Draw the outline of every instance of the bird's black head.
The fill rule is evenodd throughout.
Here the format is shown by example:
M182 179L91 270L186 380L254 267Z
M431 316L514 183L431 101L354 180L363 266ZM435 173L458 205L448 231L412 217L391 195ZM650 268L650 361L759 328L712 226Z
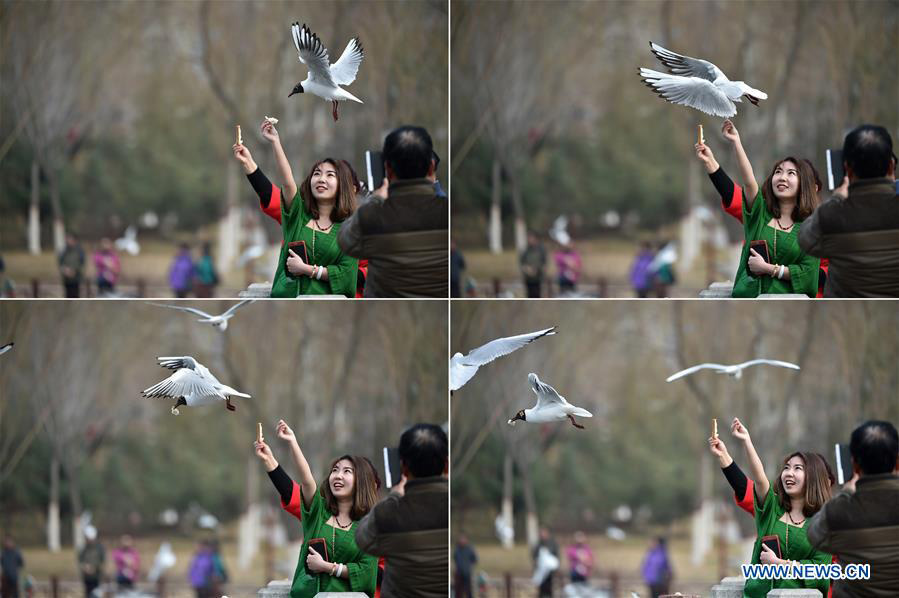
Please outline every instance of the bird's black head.
M304 90L301 83L298 83L293 89L291 93L287 96L289 97L295 94L300 93L304 93Z
M509 419L509 423L513 423L517 420L526 421L526 415L524 410L523 409L518 411L514 417L510 420Z

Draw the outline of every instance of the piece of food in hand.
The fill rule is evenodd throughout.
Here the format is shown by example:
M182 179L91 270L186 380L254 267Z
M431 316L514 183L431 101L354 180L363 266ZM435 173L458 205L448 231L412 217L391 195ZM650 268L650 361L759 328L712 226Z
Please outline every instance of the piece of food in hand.
M704 140L703 125L699 124L698 127L698 143L700 144L704 144Z
M262 425L260 421L259 423L257 423L258 428L257 429L257 442L262 443L264 439L263 436L262 429Z
M237 143L238 145L242 145L242 138L241 129L240 125L236 125Z
M713 417L713 436L716 440L718 437L718 430L717 419Z
M278 123L278 119L273 117L265 116L264 118L266 122L270 123L270 124L274 125Z

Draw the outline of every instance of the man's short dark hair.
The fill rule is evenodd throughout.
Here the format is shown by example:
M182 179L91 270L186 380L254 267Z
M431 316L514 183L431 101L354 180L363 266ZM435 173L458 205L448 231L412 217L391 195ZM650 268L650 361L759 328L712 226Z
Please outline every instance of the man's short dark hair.
M402 434L398 450L401 462L406 465L412 475L417 478L422 477L436 476L442 474L445 468L448 455L448 443L446 434L438 425L421 423L413 426Z
M845 138L843 148L843 159L856 177L862 179L883 177L887 176L890 161L893 157L892 140L888 132L884 127L873 125L861 125L850 132Z
M899 436L895 427L889 422L872 420L864 423L853 431L850 441L850 454L864 475L873 475L893 472L895 468L899 457Z
M382 153L385 163L389 165L398 179L406 179L423 178L427 176L434 155L431 138L427 131L422 127L406 125L399 127L388 134L384 141Z

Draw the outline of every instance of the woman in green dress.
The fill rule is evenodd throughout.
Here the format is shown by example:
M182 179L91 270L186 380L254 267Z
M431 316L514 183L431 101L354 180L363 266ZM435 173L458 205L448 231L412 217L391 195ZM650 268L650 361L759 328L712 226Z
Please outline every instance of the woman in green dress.
M290 598L311 598L320 592L362 592L373 598L376 589L378 558L360 551L355 542L355 528L358 521L367 514L377 501L377 475L368 459L357 456L343 455L332 462L328 475L318 487L293 431L283 420L278 420L277 436L288 443L295 463L299 471L299 493L303 534L303 543L291 587ZM254 444L256 454L262 460L270 474L280 468L268 445L260 440ZM310 546L310 542L319 546L318 550ZM321 543L326 547L322 555Z
M807 452L795 452L784 459L779 477L772 485L766 476L763 465L754 447L748 430L736 417L731 424L732 434L744 444L754 485L754 507L757 535L752 556L752 564L807 564L830 565L833 555L813 549L806 536L805 521L816 513L831 496L831 486L826 464L818 454ZM825 579L746 579L744 598L764 598L771 589L790 588L804 588L819 589L824 597L828 594L829 580ZM775 535L779 538L780 556L762 543L762 537ZM711 449L721 441L716 436L708 440Z
M358 266L358 260L343 253L336 242L341 223L356 210L355 177L345 161L328 158L316 162L301 185L297 186L289 162L281 145L279 135L272 122L265 120L261 126L262 136L271 143L281 180L281 220L283 243L272 287L271 298L290 298L306 295L343 295L350 298L355 297ZM249 152L242 146L234 146L237 160L253 162ZM305 259L289 247L289 242L304 241L306 252Z
M724 137L733 144L743 184L743 221L745 242L742 251L732 294L736 298L753 298L763 294L805 294L812 298L816 296L820 260L803 252L798 245L798 234L802 221L812 213L818 204L814 173L807 161L789 157L777 161L767 179L759 186L748 158L743 148L738 131L730 120L725 120L722 130ZM765 241L769 255L767 260L749 244L754 241ZM711 156L710 150L703 146L705 153ZM702 158L697 146L697 155Z

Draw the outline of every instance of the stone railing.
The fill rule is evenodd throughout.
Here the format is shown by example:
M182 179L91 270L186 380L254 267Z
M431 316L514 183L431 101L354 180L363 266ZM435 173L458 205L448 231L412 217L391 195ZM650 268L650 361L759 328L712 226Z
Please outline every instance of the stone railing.
M272 285L273 284L267 282L265 283L253 283L245 290L238 293L239 298L270 298ZM304 299L341 299L346 298L342 295L306 295L308 296L297 297Z
M271 582L265 587L258 590L257 594L257 598L289 598L291 586L290 580L277 580ZM316 598L367 598L366 594L359 592L321 592L316 594Z
M743 577L727 577L711 588L711 598L742 598L745 581ZM816 589L776 589L768 592L767 598L823 598L821 592Z
M731 298L733 290L733 283L729 281L725 282L713 282L707 289L703 289L699 294L699 298ZM808 299L808 296L803 294L760 294L758 298L763 299L767 298L772 299Z

